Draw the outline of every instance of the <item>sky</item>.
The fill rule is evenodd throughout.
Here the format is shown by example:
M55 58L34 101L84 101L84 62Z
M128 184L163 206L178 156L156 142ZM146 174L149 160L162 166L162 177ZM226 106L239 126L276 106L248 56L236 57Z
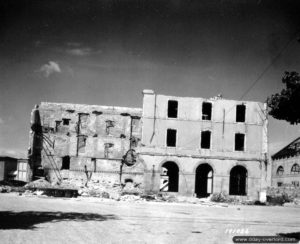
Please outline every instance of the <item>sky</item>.
M221 93L225 99L240 99L263 102L272 94L279 92L284 87L281 80L284 71L300 71L300 33L300 1L285 0L281 1L271 0L212 0L206 1L176 0L172 1L120 0L71 0L67 1L53 0L1 0L0 6L0 154L25 158L28 146L30 125L30 112L34 106L42 101L137 107L142 107L142 89L152 89L158 94L209 98ZM287 122L275 120L269 116L269 146L271 155L300 135L300 125L291 125Z

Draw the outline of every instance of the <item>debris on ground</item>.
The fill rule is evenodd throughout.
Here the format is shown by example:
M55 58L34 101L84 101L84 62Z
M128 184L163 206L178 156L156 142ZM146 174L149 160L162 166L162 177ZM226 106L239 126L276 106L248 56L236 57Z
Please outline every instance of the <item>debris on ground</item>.
M33 181L26 184L24 187L28 189L29 188L47 188L51 187L51 185L47 180L43 179L39 179L34 181Z

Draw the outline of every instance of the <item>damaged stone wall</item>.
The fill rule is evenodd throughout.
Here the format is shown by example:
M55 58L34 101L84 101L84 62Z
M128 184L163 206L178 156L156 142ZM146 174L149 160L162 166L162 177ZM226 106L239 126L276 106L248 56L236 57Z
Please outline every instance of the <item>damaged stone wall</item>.
M53 182L59 178L70 178L86 179L86 171L90 172L93 178L107 178L107 176L117 182L120 180L120 170L121 162L123 157L130 148L134 149L139 146L141 139L141 109L133 108L86 105L55 103L48 103L42 102L39 108L41 121L43 132L43 140L42 163L48 178ZM130 175L133 180L137 180L142 185L141 177L145 168L141 162L136 162L135 167L123 167L122 172L124 176Z

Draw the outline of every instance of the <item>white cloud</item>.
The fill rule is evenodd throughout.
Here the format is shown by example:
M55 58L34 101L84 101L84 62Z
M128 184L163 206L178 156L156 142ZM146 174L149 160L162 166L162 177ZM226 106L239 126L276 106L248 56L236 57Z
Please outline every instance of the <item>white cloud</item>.
M59 64L53 61L49 61L49 63L47 64L42 65L39 71L44 74L44 75L47 79L51 74L56 73L60 73L61 71Z
M91 54L92 50L91 48L74 48L72 49L68 49L67 52L69 54L77 56L86 56Z

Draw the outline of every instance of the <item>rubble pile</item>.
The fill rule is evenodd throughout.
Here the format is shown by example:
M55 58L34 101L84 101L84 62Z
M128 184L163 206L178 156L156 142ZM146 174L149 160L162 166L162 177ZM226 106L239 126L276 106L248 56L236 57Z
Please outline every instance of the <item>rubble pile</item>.
M51 185L47 180L43 179L40 179L30 182L24 186L26 189L33 188L47 188L51 187Z
M295 206L299 205L300 197L300 189L299 187L295 187L291 185L289 186L285 185L287 186L277 187L268 187L267 190L267 201L268 201L270 205L279 205L290 206L294 205Z
M10 190L12 190L10 186L9 186L4 185L0 186L0 193L8 193L12 191Z

